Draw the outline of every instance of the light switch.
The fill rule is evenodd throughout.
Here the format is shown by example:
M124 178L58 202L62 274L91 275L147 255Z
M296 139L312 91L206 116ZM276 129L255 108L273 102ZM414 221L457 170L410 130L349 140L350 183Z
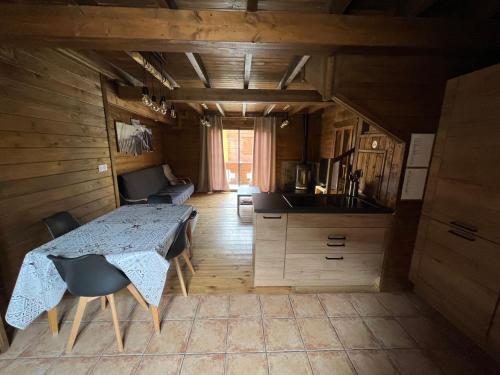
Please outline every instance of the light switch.
M108 169L107 164L100 164L99 166L98 164L98 169L100 173L106 172Z

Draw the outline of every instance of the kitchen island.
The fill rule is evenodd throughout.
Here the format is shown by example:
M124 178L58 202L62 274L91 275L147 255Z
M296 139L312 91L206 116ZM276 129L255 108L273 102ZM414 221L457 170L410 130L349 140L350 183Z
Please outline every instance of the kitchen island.
M336 195L283 194L275 193L260 193L252 195L255 214L255 224L253 254L254 276L254 286L335 287L345 290L378 290L385 251L386 241L392 220L392 210L359 198Z

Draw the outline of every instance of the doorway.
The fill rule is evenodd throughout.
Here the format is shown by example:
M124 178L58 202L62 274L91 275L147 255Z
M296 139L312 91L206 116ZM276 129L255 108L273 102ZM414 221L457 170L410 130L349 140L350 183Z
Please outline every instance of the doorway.
M254 129L223 129L223 136L224 158L227 178L230 190L237 190L240 185L250 185L252 180L253 149L254 137Z

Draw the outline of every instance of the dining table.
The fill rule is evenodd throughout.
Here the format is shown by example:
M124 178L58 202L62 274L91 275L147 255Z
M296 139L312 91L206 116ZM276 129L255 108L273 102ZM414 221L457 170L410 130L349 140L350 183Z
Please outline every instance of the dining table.
M52 255L73 258L89 254L103 255L107 261L122 271L130 280L150 306L155 330L159 332L158 308L166 281L169 264L165 256L174 240L179 224L188 219L193 209L190 205L162 204L137 204L122 206L32 250L25 255L7 311L6 320L9 325L19 329L24 329L46 310L48 314L49 326L55 336L58 331L57 306L66 292L66 284L61 277L54 264L47 256Z

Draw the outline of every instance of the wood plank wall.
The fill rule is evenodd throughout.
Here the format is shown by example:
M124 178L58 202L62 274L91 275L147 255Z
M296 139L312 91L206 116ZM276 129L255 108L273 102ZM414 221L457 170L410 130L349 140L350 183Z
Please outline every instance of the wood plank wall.
M392 137L384 133L376 127L365 123L366 130L362 131L356 143L358 148L356 165L355 169L359 169L363 170L363 177L360 185L360 189L364 194L389 207L395 208L397 203L400 177L403 162L405 146L403 142L398 142ZM375 141L377 146L373 148Z
M163 139L164 157L164 162L169 164L177 177L189 177L196 186L198 181L200 158L200 144L201 140L200 130L201 128L199 115L191 111L186 112L180 112L178 118L178 124L174 126L168 126L165 131Z
M279 117L277 121L276 140L276 181L278 190L285 187L280 186L281 172L282 166L284 162L300 162L302 159L304 136L303 121L303 116L299 114L289 118L290 124L283 129L279 127L281 120ZM309 161L319 161L321 124L321 113L317 112L309 115L309 127L308 158Z
M143 115L147 113L138 114L133 111L133 106L130 110L114 105L112 101L108 101L109 105L108 124L112 138L110 144L111 153L114 161L117 175L124 173L141 169L151 166L163 164L165 158L163 146L163 142L164 134L169 124L156 121ZM118 121L130 124L132 119L138 119L144 125L152 130L153 136L153 151L140 155L131 155L118 152L116 135L115 122ZM114 94L108 92L108 96ZM107 90L112 90L109 86Z
M359 116L340 105L336 105L327 109L325 109L322 115L321 123L319 154L320 158L330 158L334 157L334 134L335 128L340 128L346 126L356 126Z
M4 297L9 297L25 253L49 240L49 236L41 219L63 210L69 211L81 221L86 222L115 208L114 189L110 166L110 159L99 74L49 49L25 50L0 49L0 257L1 277L6 289ZM108 164L108 171L103 173L98 172L98 164Z

